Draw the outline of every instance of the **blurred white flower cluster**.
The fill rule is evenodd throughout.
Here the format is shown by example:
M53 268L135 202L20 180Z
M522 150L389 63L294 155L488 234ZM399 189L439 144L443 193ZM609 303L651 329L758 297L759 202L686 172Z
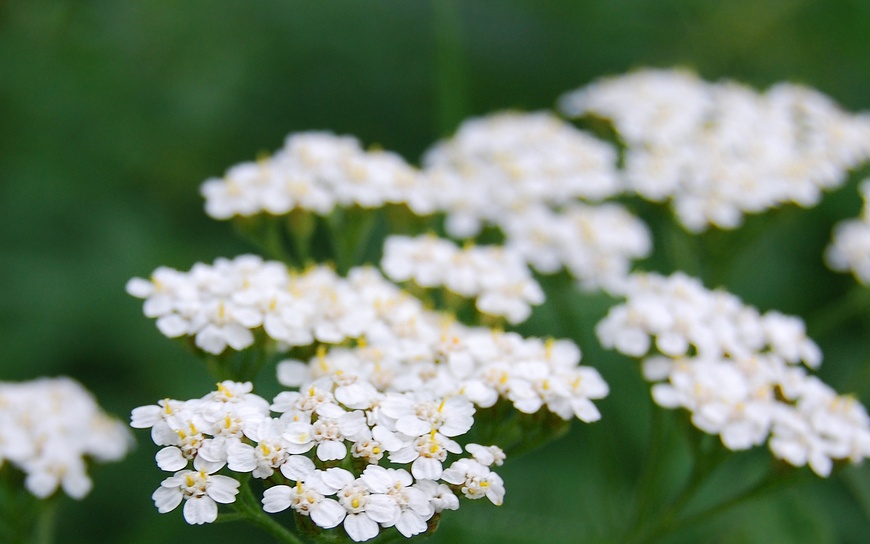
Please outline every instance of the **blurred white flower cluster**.
M611 288L619 284L629 269L632 260L647 256L652 246L646 225L618 203L592 204L622 193L622 181L616 166L617 153L612 146L547 113L515 113L511 112L465 121L453 138L438 143L425 154L421 172L407 165L396 155L383 151L363 151L356 139L323 133L304 133L289 136L284 148L268 159L233 166L222 179L208 179L202 187L207 213L217 219L264 214L275 216L298 210L324 216L337 207L377 208L389 204L403 204L416 216L445 215L444 227L448 235L461 239L475 237L485 225L499 228L506 237L504 245L516 251L541 273L556 273L564 266L585 289Z
M240 481L216 472L223 468L267 481L261 507L269 514L291 509L324 530L342 526L354 542L375 538L383 528L395 527L405 538L428 531L428 522L441 511L459 509L458 494L471 499L487 498L499 506L505 495L504 482L489 466L501 464L505 456L499 447L468 444L464 448L455 440L469 432L474 422L472 402L461 396L436 397L431 392L381 393L371 383L336 371L297 390L278 393L272 404L252 393L251 383L221 382L217 390L200 399L181 401L167 399L132 411L132 427L149 428L155 444L163 447L155 457L160 468L174 473L152 495L160 513L171 511L184 501L183 515L190 525L216 521L219 504L235 503Z
M616 169L617 154L612 146L546 112L530 113L508 112L465 121L451 139L439 142L423 156L424 173L435 188L433 195L440 199L438 208L448 214L446 228L449 234L461 238L475 235L483 224L499 225L509 216L539 205L562 206L581 199L599 202L622 192L622 183Z
M847 459L858 462L870 456L870 420L863 405L850 397L841 396L814 376L808 374L800 362L815 369L821 362L821 351L805 334L804 324L800 319L773 312L762 314L727 292L706 290L698 280L679 274L665 277L654 274L636 274L627 290L625 302L612 308L595 329L603 346L643 360L644 376L654 383L652 394L657 404L667 408L681 407L691 411L694 425L710 434L719 434L724 445L733 450L746 449L766 441L774 455L795 466L809 465L820 476L830 475L833 460Z
M406 202L419 185L417 171L396 154L384 151L364 151L355 138L323 132L311 132L288 137L283 148L270 157L233 166L222 179L208 179L200 189L206 200L206 212L215 219L228 219L234 216L249 216L265 212L274 215L283 215L295 209L302 209L325 216L336 206L358 205L367 208L379 207L390 202Z
M91 490L92 482L87 473L88 460L104 462L121 460L132 446L132 439L125 425L102 411L90 393L76 381L62 377L40 379L18 383L0 382L0 468L7 462L25 473L25 487L38 498L46 498L54 494L60 486L69 497L81 499Z
M648 256L652 248L651 236L646 225L621 205L610 202L593 205L579 202L563 206L558 212L544 206L535 206L504 217L500 226L506 235L505 246L522 255L526 261L538 271L545 274L555 273L564 267L576 281L580 288L587 291L602 290L619 293L634 260Z
M863 206L860 217L840 222L834 228L831 244L826 248L825 259L829 267L836 271L851 272L857 280L862 284L870 283L870 203L870 179L863 181L860 187L863 202Z
M601 80L561 97L561 110L570 117L590 115L610 119L625 144L624 173L627 185L644 198L655 201L670 201L678 218L688 230L699 232L711 226L728 229L740 226L744 213L757 213L791 202L806 207L818 203L822 191L843 184L848 170L870 159L870 116L849 114L841 110L832 100L816 90L792 84L778 84L762 94L734 82L708 83L687 71L647 69Z
M530 316L532 306L544 303L544 292L533 277L523 257L512 249L499 246L470 246L460 249L453 242L430 235L415 237L394 235L386 238L381 266L388 278L396 282L414 281L418 285L425 288L445 287L449 291L463 297L476 299L476 308L484 314L503 316L512 324L524 321Z

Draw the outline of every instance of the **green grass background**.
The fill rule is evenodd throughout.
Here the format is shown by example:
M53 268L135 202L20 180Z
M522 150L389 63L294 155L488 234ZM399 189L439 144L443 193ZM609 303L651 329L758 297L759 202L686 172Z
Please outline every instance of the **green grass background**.
M214 1L0 0L0 380L64 374L84 382L106 409L127 420L130 409L166 397L184 399L204 395L214 383L196 359L159 333L141 313L141 302L124 294L125 281L164 264L186 270L194 263L254 250L234 236L230 226L205 217L198 185L236 163L277 148L287 133L320 128L348 134L400 153L412 161L465 117L506 109L550 109L561 92L642 66L690 66L707 79L731 78L762 87L787 79L816 87L850 110L870 109L870 3L866 0L594 0L432 0ZM619 542L619 531L632 517L632 489L647 455L650 424L649 392L632 363L598 348L591 328L608 306L604 299L561 291L557 284L549 292L560 303L538 313L528 332L575 338L582 345L585 362L598 368L613 387L609 398L599 403L604 419L592 425L575 424L568 437L502 467L508 491L503 508L475 502L447 515L433 543ZM855 180L811 211L786 209L749 221L752 237L714 236L702 243L737 244L725 263L701 263L694 272L737 293L754 306L799 314L821 330L826 308L854 288L852 278L827 272L820 261L832 224L859 211ZM162 479L147 432L137 432L138 447L124 462L92 469L96 489L82 502L61 502L57 542L159 543L269 541L269 536L239 524L187 527L179 511L159 516L149 497ZM673 536L668 542L866 542L870 529L870 467L857 467L738 508ZM817 338L827 356L820 375L837 388L870 402L868 320L858 315ZM699 243L656 223L656 257L644 266L667 271ZM702 500L724 495L770 457L764 449L740 455L721 479L703 490ZM667 434L675 465L661 474L662 497L685 468L685 447L676 433L678 416ZM451 38L438 50L436 3L455 19L439 36Z

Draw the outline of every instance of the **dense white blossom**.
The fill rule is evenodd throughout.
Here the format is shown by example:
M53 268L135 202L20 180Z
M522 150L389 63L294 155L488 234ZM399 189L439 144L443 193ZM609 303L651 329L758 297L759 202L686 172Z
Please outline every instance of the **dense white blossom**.
M203 183L200 191L206 200L206 212L215 219L228 219L234 216L249 216L259 214L284 215L293 210L302 210L325 216L337 205L346 207L356 205L366 208L379 207L387 203L404 201L417 185L418 172L396 154L380 150L365 151L354 137L338 136L325 132L309 132L288 136L284 146L273 155L256 162L243 163L230 168L223 178L212 178Z
M451 235L461 238L474 236L484 224L498 225L503 218L530 206L542 204L558 206L580 199L599 201L622 192L621 182L616 170L616 151L611 145L601 141L546 112L528 113L505 112L465 121L451 138L434 145L423 158L424 173L428 178L431 198L439 202L438 207L448 215L447 230Z
M459 238L474 237L483 226L497 226L505 235L505 247L518 254L541 273L553 273L565 267L584 289L615 288L621 283L633 260L647 256L651 245L649 232L642 222L619 204L598 202L623 192L623 183L617 170L615 149L550 114L542 112L528 114L509 112L465 121L453 137L434 146L424 157L424 172L431 186L432 198L441 198L438 208L446 214L445 228L450 235Z
M130 434L123 424L102 411L91 394L77 382L68 377L38 379L22 383L0 382L0 466L8 463L25 473L24 485L29 492L41 499L53 495L59 487L68 495L76 499L82 499L92 489L92 482L87 473L87 458L102 462L121 460L126 455L132 444Z
M448 240L430 236L412 237L392 235L385 242L381 266L388 277L397 282L412 280L422 287L443 287L452 292L462 296L476 299L476 307L482 313L504 317L511 323L518 323L527 319L531 312L531 306L543 303L544 295L542 288L532 276L522 256L513 250L499 246L468 246L461 249Z
M606 78L561 97L561 110L571 117L591 115L610 119L626 145L624 173L629 186L642 197L655 201L669 200L678 218L690 231L701 231L712 225L726 230L741 225L744 213L757 213L789 202L807 207L817 204L823 191L843 184L848 170L870 158L870 116L845 113L830 98L810 88L782 82L762 94L735 82L707 83L688 71L647 69L616 77Z
M218 503L233 503L240 482L231 477L215 474L223 466L235 473L246 473L271 481L262 498L263 509L271 514L291 508L324 530L341 526L354 541L370 540L384 528L394 527L407 538L428 531L428 522L437 512L460 507L453 489L469 496L489 496L499 505L504 495L503 481L476 460L467 476L458 473L463 449L452 439L468 432L474 424L474 405L462 396L437 397L415 393L383 393L367 383L365 402L352 393L349 398L366 406L354 409L336 400L345 396L340 390L367 382L358 378L346 379L340 371L323 376L298 391L280 392L271 404L271 410L281 413L281 418L267 418L261 412L266 401L252 392L250 383L220 382L217 390L199 399L184 401L165 399L157 405L135 408L132 418L134 426L141 428L167 427L177 433L176 426L187 425L214 411L214 403L235 406L241 413L245 407L255 407L257 416L240 423L244 431L226 449L226 464L201 466L198 460L207 450L202 444L216 441L217 428L208 426L199 436L199 446L184 450L197 470L180 470L163 482L152 498L161 514L174 509L185 500L184 517L191 524L212 523L218 516ZM505 454L499 447L474 445L467 451L488 465L502 463ZM346 459L350 451L357 460L350 470L323 464ZM445 461L452 462L454 476L450 480L441 478ZM155 441L165 443L164 431L158 431ZM436 467L419 460L432 460Z
M818 346L806 336L803 322L798 318L774 312L761 313L727 292L706 290L700 281L681 274L665 277L654 274L636 274L627 286L625 302L612 308L595 329L603 346L643 360L644 376L653 383L652 396L656 403L667 408L683 408L690 411L693 424L709 434L718 434L727 449L742 450L767 442L773 454L796 466L808 465L820 476L829 476L833 460L848 459L856 463L870 456L870 420L863 405L851 398L839 396L829 387L806 371L819 366L822 356Z
M246 330L252 336L260 328L281 345L305 345L315 341L339 344L355 338L356 347L335 347L328 351L322 343L317 355L308 361L283 361L278 367L279 381L288 387L303 387L296 393L286 393L275 400L283 406L284 418L296 418L296 426L313 425L309 416L323 404L336 401L365 410L375 390L405 392L425 388L439 396L462 394L477 406L491 407L501 396L522 412L534 413L544 406L566 420L574 417L593 422L599 415L591 401L607 395L607 386L592 367L579 367L580 351L576 348L556 350L569 356L554 356L553 345L568 346L565 340L554 344L514 333L468 327L423 307L423 304L389 283L372 268L351 269L347 279L338 276L327 267L315 267L294 275L282 263L266 262L247 255L233 260L219 259L214 266L198 264L188 274L174 273L172 290L156 279L130 281L130 293L146 297L145 306L150 308L153 296L160 296L162 314L171 316L192 305L189 293L194 292L201 305L219 298L240 299L227 289L234 285L247 295L256 289L257 297L248 297L244 303L251 315L250 323L262 324ZM237 405L202 399L209 404L193 423L195 428L223 429L220 440L207 440L205 456L210 462L226 463L227 447L268 413L265 401ZM166 432L167 424L188 433L186 418L158 406L147 408L147 419L133 419L153 428L159 444L184 450L177 442L181 435ZM309 385L322 376L342 374L334 394ZM315 447L312 428L295 435L294 448ZM321 455L344 455L327 440L316 443ZM270 326L270 317L285 324L293 317L296 344L288 333L289 327ZM248 304L247 299L260 298L272 301L268 305ZM176 456L167 470L179 470L182 457ZM196 328L188 329L185 334L197 336ZM207 277L212 280L197 283L197 277ZM260 286L252 278L263 278ZM331 436L332 430L318 428ZM356 378L369 385L355 384Z

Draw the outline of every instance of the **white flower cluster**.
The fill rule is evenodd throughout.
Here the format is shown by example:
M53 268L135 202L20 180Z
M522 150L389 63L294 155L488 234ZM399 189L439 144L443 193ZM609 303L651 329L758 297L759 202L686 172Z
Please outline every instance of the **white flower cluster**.
M541 273L553 273L565 266L584 289L615 288L622 283L632 260L645 257L651 249L650 235L644 223L617 203L585 204L581 200L598 201L622 193L623 185L616 167L617 154L614 148L548 113L502 113L466 121L452 138L436 145L424 157L424 172L435 195L442 200L438 207L447 214L445 228L452 237L464 238L476 235L483 225L497 226L505 235L505 246L518 252Z
M345 207L355 205L367 208L379 207L391 202L405 202L408 194L415 192L418 176L417 172L396 154L380 150L364 151L355 138L323 132L310 132L289 136L283 148L270 157L256 162L243 163L230 168L222 179L208 179L200 189L206 200L206 213L216 219L228 219L234 216L249 216L264 212L274 215L283 215L295 209L300 209L326 216L336 205Z
M621 283L632 260L644 257L650 252L650 236L645 225L616 202L603 205L581 204L582 199L596 202L622 193L623 184L616 165L617 153L613 146L579 130L551 114L509 112L466 121L452 138L438 143L424 155L424 170L417 171L394 154L382 151L363 151L356 139L317 132L289 135L284 148L268 159L236 165L221 179L210 179L202 185L208 215L220 219L260 214L283 215L297 208L325 216L337 206L375 208L391 203L404 204L417 216L445 213L447 234L457 238L475 237L484 226L498 227L507 235L505 245L514 247L539 271L552 274L565 266L584 289L610 288Z
M857 280L862 284L870 283L870 178L861 183L861 192L864 205L859 218L843 221L835 226L831 244L826 248L825 259L829 267L836 271L851 272Z
M712 225L728 229L741 225L743 213L757 213L790 202L806 207L818 203L822 191L842 184L848 170L870 158L870 116L844 113L832 100L815 90L791 84L778 84L763 94L733 82L707 83L689 72L647 69L616 77L607 78L563 96L560 109L569 116L593 115L610 119L627 146L624 163L626 183L642 197L655 201L670 200L678 218L690 231L701 231Z
M444 287L451 292L463 297L476 299L476 308L482 313L505 317L512 325L524 321L531 315L531 306L542 304L545 298L543 291L529 270L526 262L520 254L500 246L468 246L461 249L452 242L432 235L413 237L394 235L386 238L381 266L388 278L397 282L413 281L420 286L426 288Z
M157 327L168 337L194 336L198 348L213 354L219 354L229 347L237 351L251 346L255 340L253 331L262 327L270 337L289 346L308 345L315 341L337 343L347 338L361 335L374 315L373 310L352 285L341 279L328 266L314 267L301 274L294 274L281 262L265 262L256 255L244 255L231 259L217 259L213 265L198 263L187 273L164 267L156 269L150 280L135 278L127 283L127 292L145 300L144 315L157 319Z
M523 413L535 413L544 406L566 420L576 417L588 423L601 417L591 400L606 397L609 388L594 368L579 366L580 348L568 341L548 341L482 328L471 328L424 308L420 302L383 278L374 268L353 268L345 280L326 267L313 267L301 274L293 274L282 264L247 255L230 260L220 259L212 266L197 263L188 274L165 268L158 269L151 280L135 279L128 284L128 292L145 298L145 315L156 318L159 329L169 337L189 335L202 350L217 354L229 347L239 350L254 344L254 331L261 328L268 336L286 347L320 344L341 344L351 339L359 339L355 348L337 347L328 352L324 349L308 363L284 363L278 379L285 385L296 386L336 371L371 382L380 390L406 392L424 388L439 396L463 394L480 407L490 407L502 396Z
M92 482L87 473L87 458L102 462L121 460L126 455L132 444L131 438L123 423L105 414L88 391L72 379L62 378L44 378L22 383L0 382L0 468L7 461L25 473L25 487L38 498L47 498L56 492L59 486L67 495L80 500L91 490Z
M800 362L815 368L821 363L821 352L815 343L806 337L804 325L800 319L773 312L762 314L727 292L706 290L699 281L681 274L664 277L653 274L637 274L627 290L625 303L612 308L606 318L598 324L596 331L603 346L642 359L646 378L655 383L651 392L656 403L667 408L681 407L691 411L694 425L709 434L719 434L724 445L733 450L746 449L766 441L774 455L795 466L809 465L820 477L830 475L833 460L848 459L856 463L870 455L870 420L863 405L851 398L841 396L815 377L808 374Z
M434 189L433 195L439 202L438 208L448 213L446 228L451 235L462 238L475 235L483 223L498 225L504 218L532 205L560 206L581 199L599 201L622 192L622 185L616 169L617 154L612 146L578 129L547 112L529 113L507 112L469 120L463 123L453 137L432 147L423 157L424 171Z
M162 448L155 457L161 469L174 472L152 495L161 514L174 509L184 500L183 516L191 525L216 521L219 504L234 503L240 483L236 479L215 473L223 468L269 481L262 500L264 511L273 513L292 508L298 515L307 516L319 528L332 529L341 525L354 542L375 538L382 528L396 527L406 538L428 531L428 521L443 510L459 508L457 492L473 500L485 497L499 506L505 495L504 482L489 466L502 464L505 456L498 447L469 444L464 449L454 440L472 429L474 406L462 396L436 397L422 393L381 393L370 383L335 373L307 385L300 391L280 392L271 404L253 393L251 383L221 382L216 391L202 398L185 401L167 400L132 410L132 427L150 428L153 441Z
M602 289L611 292L619 292L630 270L632 260L646 257L651 250L651 236L646 225L620 205L613 203L590 205L577 202L564 206L557 212L545 206L533 206L509 216L505 216L500 226L506 236L505 246L519 254L538 271L545 274L557 272L564 266L577 281L580 288L588 291Z

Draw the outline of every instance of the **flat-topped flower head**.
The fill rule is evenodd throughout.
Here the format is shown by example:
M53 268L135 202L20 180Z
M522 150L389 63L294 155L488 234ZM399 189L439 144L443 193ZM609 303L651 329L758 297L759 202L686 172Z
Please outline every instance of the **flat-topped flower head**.
M655 201L668 200L681 223L690 231L702 231L712 225L727 230L741 225L745 213L758 213L790 202L806 207L817 205L823 191L843 184L848 170L870 158L870 119L844 112L829 98L814 89L781 82L762 94L734 82L707 83L687 71L649 69L600 80L561 98L562 111L572 117L590 115L610 119L627 147L625 154L625 177L632 189L642 197Z
M87 473L88 459L103 462L119 460L126 455L133 442L125 426L102 411L91 394L77 382L69 378L54 378L42 378L22 383L0 382L0 465L10 465L25 474L24 487L39 499L48 498L60 489L73 499L83 499L90 491L93 483Z
M374 208L390 203L403 203L412 196L418 184L418 172L397 154L382 150L364 150L355 138L323 132L306 132L288 136L283 147L273 155L255 162L248 162L231 167L223 178L211 178L202 183L201 192L206 201L205 210L211 217L221 220L263 214L279 216L295 210L326 215L336 206Z
M822 358L821 349L806 335L803 320L773 311L762 314L727 292L706 290L700 282L681 274L664 277L654 274L637 274L627 285L625 303L614 307L595 329L604 346L643 360L643 374L653 384L652 395L656 403L665 408L683 408L691 412L693 425L708 433L718 434L727 449L742 450L766 442L774 455L796 466L809 465L819 476L829 476L834 460L848 459L856 463L870 455L870 421L863 406L853 399L846 401L821 381L807 373L807 368L818 368Z
M429 235L414 238L394 235L387 238L384 245L384 255L381 265L386 275L396 282L412 280L422 287L431 288L440 287L464 297L476 299L476 308L483 313L504 317L511 323L520 323L529 317L532 305L538 305L544 302L543 290L531 274L523 256L510 247L469 245L461 249L448 240Z
M483 224L497 224L500 218L531 205L542 204L559 206L580 198L596 201L612 196L621 191L621 183L616 171L616 152L610 145L601 141L546 112L527 113L505 112L466 121L452 138L436 144L424 156L425 173L439 189L440 206L448 215L446 226L449 233L459 238L475 235Z

